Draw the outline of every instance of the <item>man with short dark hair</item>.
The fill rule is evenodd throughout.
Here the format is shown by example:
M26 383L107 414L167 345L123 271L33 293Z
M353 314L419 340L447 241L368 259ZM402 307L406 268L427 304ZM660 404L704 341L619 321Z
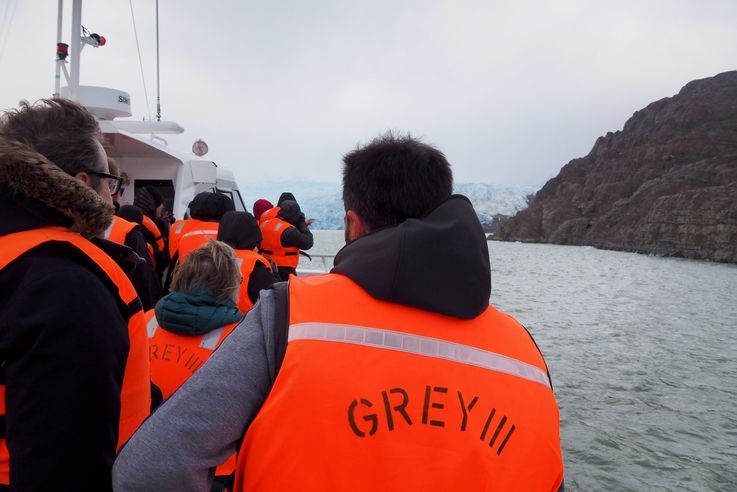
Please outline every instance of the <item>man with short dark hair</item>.
M0 428L0 489L77 491L82 490L111 490L111 470L116 450L150 413L151 394L145 326L140 302L132 285L114 260L123 262L132 252L129 248L96 238L109 226L113 212L112 197L119 186L119 178L110 174L99 128L93 116L78 104L62 99L51 99L32 105L23 102L19 110L6 112L0 118L0 209L4 215L0 225L0 405L3 424Z
M142 426L118 458L113 474L117 490L163 489L208 490L209 469L239 447L234 490L559 490L563 483L558 410L545 363L531 336L517 321L490 306L490 266L486 238L473 208L467 198L452 194L452 173L443 153L415 139L387 134L345 156L343 177L347 245L337 254L331 274L302 278L294 277L261 294L260 301L202 368ZM166 453L167 463L156 459Z

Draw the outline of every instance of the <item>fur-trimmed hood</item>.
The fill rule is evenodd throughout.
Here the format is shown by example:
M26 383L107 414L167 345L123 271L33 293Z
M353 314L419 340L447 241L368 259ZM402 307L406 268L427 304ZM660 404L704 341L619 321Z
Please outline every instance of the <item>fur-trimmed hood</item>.
M88 237L101 235L111 222L114 208L106 202L93 190L69 175L47 159L24 144L0 138L0 215L8 214L7 220L0 221L0 235L50 225L63 225Z

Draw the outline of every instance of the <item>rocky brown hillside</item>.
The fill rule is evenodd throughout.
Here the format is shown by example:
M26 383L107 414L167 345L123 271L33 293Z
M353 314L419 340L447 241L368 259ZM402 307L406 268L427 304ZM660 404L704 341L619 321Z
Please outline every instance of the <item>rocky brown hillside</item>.
M737 70L688 83L677 95L654 102L634 114L626 123L623 130L598 138L589 155L571 161L535 195L530 207L505 222L496 235L496 239L592 246L602 248L737 263Z

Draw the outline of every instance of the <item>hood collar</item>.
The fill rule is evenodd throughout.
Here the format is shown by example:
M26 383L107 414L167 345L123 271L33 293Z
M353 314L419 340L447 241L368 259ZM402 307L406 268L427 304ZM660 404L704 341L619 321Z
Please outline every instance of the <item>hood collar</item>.
M488 307L491 288L490 264L486 237L470 201L462 195L453 195L421 219L409 219L396 226L379 229L348 244L338 252L332 272L342 274L350 278L374 298L464 319L473 319Z
M114 207L103 200L96 192L62 170L39 153L20 143L0 138L0 189L5 193L9 192L9 200L17 205L29 218L32 227L19 226L18 230L63 223L75 231L89 237L102 234L112 221Z

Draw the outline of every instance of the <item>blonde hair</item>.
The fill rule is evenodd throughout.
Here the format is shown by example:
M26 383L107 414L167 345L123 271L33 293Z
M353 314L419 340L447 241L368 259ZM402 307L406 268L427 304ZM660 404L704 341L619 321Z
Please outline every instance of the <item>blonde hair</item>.
M239 289L242 279L236 256L232 248L223 242L210 239L206 244L188 254L182 263L175 270L172 277L171 290L192 294L201 293L203 289L213 296L218 304L224 303L228 298L237 303Z

